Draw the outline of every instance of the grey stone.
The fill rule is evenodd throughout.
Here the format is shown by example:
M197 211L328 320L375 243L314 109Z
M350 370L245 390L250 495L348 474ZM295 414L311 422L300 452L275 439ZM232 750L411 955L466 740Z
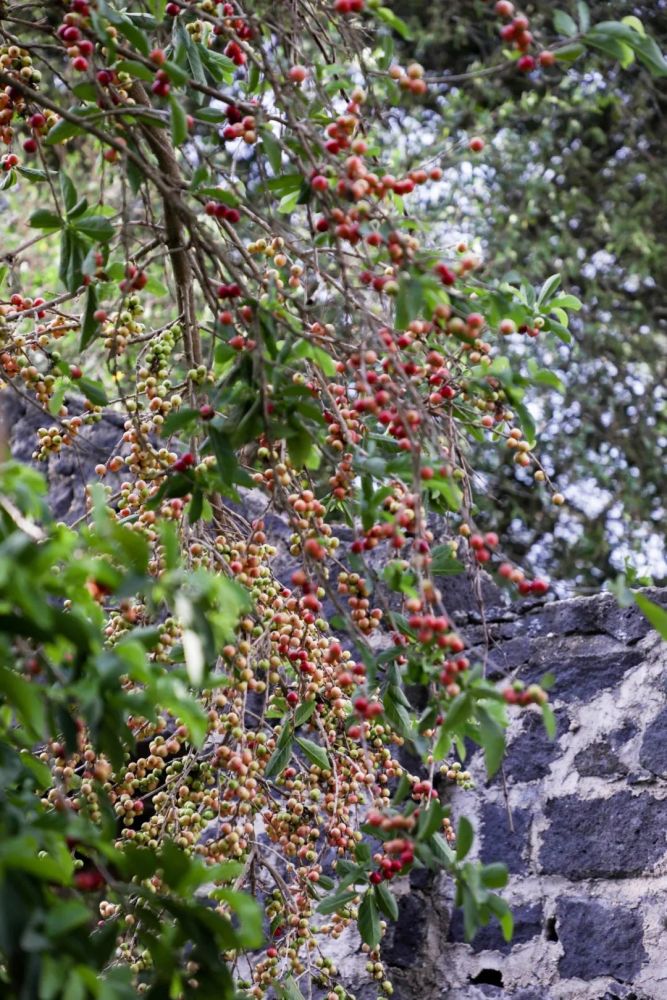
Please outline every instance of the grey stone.
M667 707L665 707L651 723L647 728L644 734L640 750L639 759L641 765L653 773L662 777L667 777Z
M428 909L420 896L411 893L400 898L398 902L399 908L398 920L392 925L389 933L382 943L382 957L387 964L395 968L407 969L413 967L424 948L426 933L426 924Z
M514 921L514 933L511 942L505 941L498 923L494 921L479 930L470 943L473 951L477 953L483 951L496 951L506 955L515 947L532 939L541 934L543 923L542 906L538 903L513 906L512 910ZM456 943L465 941L463 914L459 908L453 912L449 930L448 940Z
M520 873L526 870L526 858L531 820L531 812L526 809L511 809L511 827L509 815L504 803L488 802L482 805L482 843L480 853L481 860L486 863L502 861L507 865L510 873Z
M619 728L595 741L578 753L575 758L574 763L577 770L583 776L608 778L621 776L628 773L628 767L620 760L618 753L636 734L638 730L637 724L631 721Z
M540 865L543 873L564 876L572 879L628 877L650 871L667 851L667 801L660 801L645 793L635 795L628 791L623 791L606 799L583 800L573 795L554 798L547 802L544 814L551 824L544 834L540 854Z
M553 696L555 700L570 701L586 701L594 697L601 691L615 686L631 668L641 663L643 655L640 649L626 647L607 635L594 635L589 637L569 636L548 642L544 641L536 643L535 658L530 660L530 665L518 675L528 683L538 682L546 671L554 674Z
M567 731L569 724L568 714L563 709L555 712L557 727L555 739L550 739L546 731L540 712L532 711L524 713L522 730L509 745L503 765L505 776L515 781L532 781L544 778L549 772L551 763L560 753L558 739Z
M564 953L559 962L559 973L564 977L581 979L588 981L599 976L609 976L627 983L637 974L647 957L643 944L643 928L641 916L638 911L622 907L608 907L591 900L565 897L560 899L557 905L558 932Z

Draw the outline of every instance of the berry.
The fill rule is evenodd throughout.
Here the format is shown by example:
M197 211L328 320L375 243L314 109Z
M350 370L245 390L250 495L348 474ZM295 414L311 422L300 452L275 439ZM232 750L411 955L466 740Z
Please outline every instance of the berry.
M522 73L526 74L534 70L536 65L535 60L531 55L523 55L517 62L517 69Z
M308 73L307 69L303 66L299 65L294 65L289 71L289 79L296 84L301 84L307 79Z

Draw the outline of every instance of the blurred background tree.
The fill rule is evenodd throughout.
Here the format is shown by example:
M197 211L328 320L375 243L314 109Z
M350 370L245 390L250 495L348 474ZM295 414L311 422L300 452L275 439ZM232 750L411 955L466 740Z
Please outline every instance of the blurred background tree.
M477 2L478 15L444 1L400 0L393 8L411 27L420 61L431 71L442 65L442 51L448 53L448 73L414 143L420 147L449 138L457 155L438 199L429 203L428 212L442 220L445 239L462 238L484 257L495 274L517 270L538 284L546 273L562 272L564 290L580 297L586 306L572 322L573 344L557 349L539 339L530 345L542 365L563 379L564 392L541 397L536 416L545 466L567 490L568 513L540 509L528 477L518 471L513 484L501 484L495 457L487 448L488 497L503 514L499 527L514 556L567 582L561 590L592 591L627 567L665 583L667 396L667 247L665 243L667 166L667 84L636 61L625 67L609 61L609 53L587 51L565 77L558 69L460 79L497 59L497 22L488 15L489 3ZM573 47L585 22L638 17L663 51L667 46L667 3L606 2L553 4L541 2L521 6L544 46L571 32ZM484 154L459 156L472 136L486 138ZM476 244L477 233L484 231L484 244ZM437 109L447 103L446 119Z

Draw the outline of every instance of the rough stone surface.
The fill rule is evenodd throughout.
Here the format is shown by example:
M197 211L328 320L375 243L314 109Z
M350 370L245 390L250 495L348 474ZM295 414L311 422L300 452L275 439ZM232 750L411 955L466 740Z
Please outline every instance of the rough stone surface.
M545 813L549 826L543 837L540 855L540 864L543 874L562 875L572 879L595 878L622 878L651 870L667 851L667 800L657 800L651 796L624 791L607 798L581 799L576 795L557 797L546 802Z
M586 899L565 899L559 902L557 909L558 926L563 947L563 955L559 962L559 970L562 976L587 980L600 976L610 976L622 982L628 982L639 970L647 956L643 946L643 923L639 912L621 907L611 908Z
M667 778L667 707L665 707L645 730L639 754L639 761L642 766L651 772L663 778Z
M513 912L514 922L514 934L511 942L506 942L498 924L494 922L479 930L471 942L473 952L488 951L496 951L506 955L519 944L526 942L541 934L543 929L543 911L539 903L520 905L515 907ZM455 910L452 916L449 932L449 941L459 943L465 941L463 917L461 910Z
M507 779L521 781L532 781L544 778L549 772L551 764L558 756L558 742L549 738L540 715L536 713L529 713L525 718L522 730L509 744L503 767L503 772ZM569 717L563 709L556 713L557 739L567 731L569 724Z
M481 830L483 838L480 856L485 863L502 861L506 863L510 872L515 873L525 871L531 818L529 810L515 809L509 810L503 802L490 802L482 804L481 817Z

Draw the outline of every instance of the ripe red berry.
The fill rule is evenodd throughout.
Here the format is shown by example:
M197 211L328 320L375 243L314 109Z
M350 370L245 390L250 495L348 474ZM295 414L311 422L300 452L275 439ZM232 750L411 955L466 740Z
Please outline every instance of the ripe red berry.
M172 467L175 471L182 472L189 468L195 464L195 458L192 452L186 452L178 459L173 463Z
M527 74L535 69L535 59L529 55L523 55L517 62L517 69L521 72Z
M541 52L539 56L539 60L540 66L547 68L553 66L556 61L556 55L551 51L546 49Z
M158 66L162 66L166 61L166 54L162 49L156 48L151 51L149 57L154 64Z
M30 154L34 154L37 150L38 146L37 141L31 137L24 140L23 144L23 148L26 153Z
M315 174L311 179L311 186L314 190L322 192L327 190L329 186L327 178L321 174Z
M75 379L79 379L83 376L83 372L79 365L71 365L69 371L71 378Z
M84 72L88 70L89 66L88 60L82 56L78 56L72 60L72 66L76 71L80 72Z
M472 137L469 142L469 147L470 151L475 153L479 153L483 150L485 146L485 142L483 138L479 137Z
M293 82L299 84L305 81L308 75L307 69L301 65L294 65L289 71L289 79Z
M215 415L215 410L213 406L209 404L203 404L199 410L200 415L202 419L207 421L212 419Z

